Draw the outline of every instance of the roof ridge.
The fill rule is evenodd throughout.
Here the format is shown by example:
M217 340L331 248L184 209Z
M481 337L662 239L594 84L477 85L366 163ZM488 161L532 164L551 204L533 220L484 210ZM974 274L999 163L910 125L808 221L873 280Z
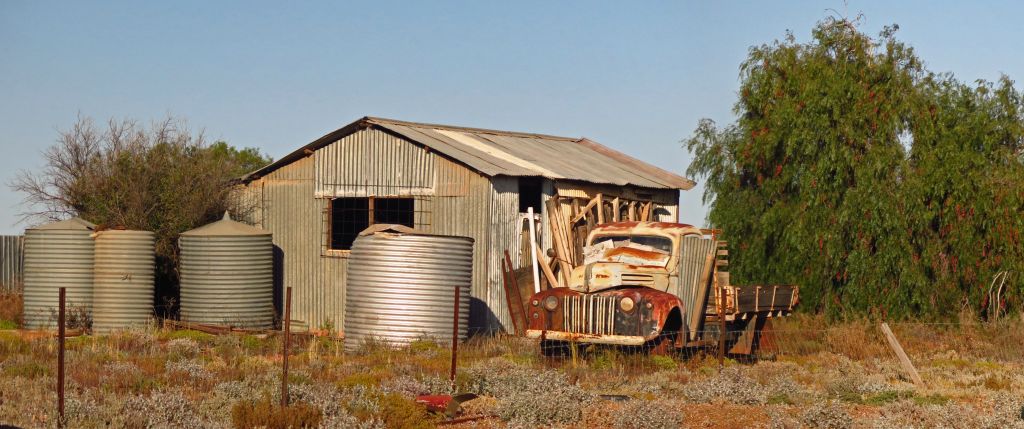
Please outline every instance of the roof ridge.
M367 116L361 119L367 122L377 124L382 123L389 123L399 125L419 127L426 127L436 129L443 129L457 131L464 131L487 134L506 135L542 138L569 141L575 142L581 140L583 137L572 137L558 136L547 134L500 130L459 126L441 124L427 123L408 121L377 117Z

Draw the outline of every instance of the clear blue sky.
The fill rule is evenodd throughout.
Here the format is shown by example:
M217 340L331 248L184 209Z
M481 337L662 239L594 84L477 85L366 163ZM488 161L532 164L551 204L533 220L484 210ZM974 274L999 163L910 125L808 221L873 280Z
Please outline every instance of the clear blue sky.
M913 46L932 70L954 72L961 80L996 79L1002 73L1024 80L1022 5L1014 2L865 2L861 1L781 2L368 2L60 2L0 1L0 150L0 234L19 233L25 225L15 225L21 197L6 186L17 170L39 168L42 152L79 113L101 120L126 117L147 121L171 115L183 117L210 136L240 146L256 146L276 158L361 116L374 115L409 120L588 137L680 174L690 160L680 143L703 117L729 122L738 82L738 67L749 47L783 37L787 28L806 41L815 22L832 13L865 14L864 29L872 33L893 22L901 26L897 37ZM705 214L698 189L683 195L682 219L700 224Z

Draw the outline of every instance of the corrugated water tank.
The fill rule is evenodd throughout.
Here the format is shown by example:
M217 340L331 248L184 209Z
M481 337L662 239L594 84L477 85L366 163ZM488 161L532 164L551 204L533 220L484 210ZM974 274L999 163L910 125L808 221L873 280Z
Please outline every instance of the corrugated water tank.
M154 305L155 237L153 232L132 230L105 230L95 234L95 252L93 306L93 330L99 333L148 324L152 318Z
M24 316L25 327L31 329L55 328L58 305L58 291L60 287L66 287L66 297L68 306L90 308L92 304L94 257L94 242L91 235L95 226L79 217L26 229L24 247L24 278L23 282Z
M272 236L270 232L231 220L226 212L222 220L182 233L179 239L180 255L180 279L181 317L184 322L225 325L256 329L271 328L273 323L273 251Z
M345 348L351 351L372 340L395 346L408 344L417 339L428 338L449 343L452 339L455 291L460 290L458 340L466 339L469 315L474 239L467 237L422 234L407 227L375 225L362 233L354 242L348 264L345 307Z

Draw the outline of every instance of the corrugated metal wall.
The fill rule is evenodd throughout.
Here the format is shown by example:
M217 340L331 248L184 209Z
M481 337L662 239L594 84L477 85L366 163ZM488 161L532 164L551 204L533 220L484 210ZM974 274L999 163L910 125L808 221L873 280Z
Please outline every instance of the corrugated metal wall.
M0 236L0 292L6 293L17 292L21 292L23 279L24 255L23 257L24 236Z
M328 198L375 196L415 196L416 227L430 233L471 237L475 239L470 327L492 330L510 325L504 294L501 263L504 251L508 250L516 268L522 263L519 215L518 178L501 176L488 178L436 153L380 130L369 129L359 131L248 184L237 193L240 202L254 206L254 211L239 217L273 233L274 244L279 248L280 284L293 287L293 318L316 328L328 324L343 329L345 300L344 289L348 257L341 252L326 250ZM546 214L542 213L542 248L551 247ZM555 194L557 188L551 180L543 182L544 202Z
M487 261L489 292L487 296L487 304L492 310L498 324L502 327L511 327L511 319L508 312L502 277L502 261L505 250L509 252L513 267L521 267L521 233L523 224L519 216L519 185L518 178L503 176L491 177L491 210L489 215L490 229L490 247L493 251Z
M316 185L315 192L316 197L351 197L433 195L435 182L434 162L437 157L426 150L379 130L370 129L355 133L317 151L314 156L316 166L314 180Z
M489 261L497 253L491 250L492 243L490 235L490 214L492 210L491 187L489 179L439 155L435 160L436 194L431 200L432 212L432 226L427 232L438 234L470 237L475 238L473 279L471 289L471 328L493 327L495 320L489 297L493 288L489 280Z
M330 325L343 329L344 289L348 257L336 251L326 252L328 198L347 196L415 196L415 226L423 231L438 234L467 236L475 239L472 296L479 299L477 313L494 303L488 277L489 236L491 204L490 182L487 178L451 161L398 138L377 130L363 130L343 139L249 184L237 194L240 201L254 204L258 207L244 219L273 233L275 245L280 249L280 276L283 287L293 287L293 318L305 322L314 328ZM487 318L476 317L477 326L489 322ZM353 171L361 171L366 177L354 175Z

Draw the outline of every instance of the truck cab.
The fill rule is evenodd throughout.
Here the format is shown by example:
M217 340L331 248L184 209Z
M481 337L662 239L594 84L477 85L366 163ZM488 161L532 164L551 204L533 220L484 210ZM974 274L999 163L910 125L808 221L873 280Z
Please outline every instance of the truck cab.
M729 285L724 245L713 232L684 224L660 222L618 222L596 226L585 240L583 264L573 268L567 285L548 289L532 295L527 302L527 337L540 339L548 345L572 342L632 346L646 346L660 351L704 345L716 340L721 323L712 323L724 318L733 341L740 340L743 331L757 329L758 320L789 314L797 300L797 286L747 287ZM742 342L735 352L744 352ZM706 331L714 331L713 338Z

